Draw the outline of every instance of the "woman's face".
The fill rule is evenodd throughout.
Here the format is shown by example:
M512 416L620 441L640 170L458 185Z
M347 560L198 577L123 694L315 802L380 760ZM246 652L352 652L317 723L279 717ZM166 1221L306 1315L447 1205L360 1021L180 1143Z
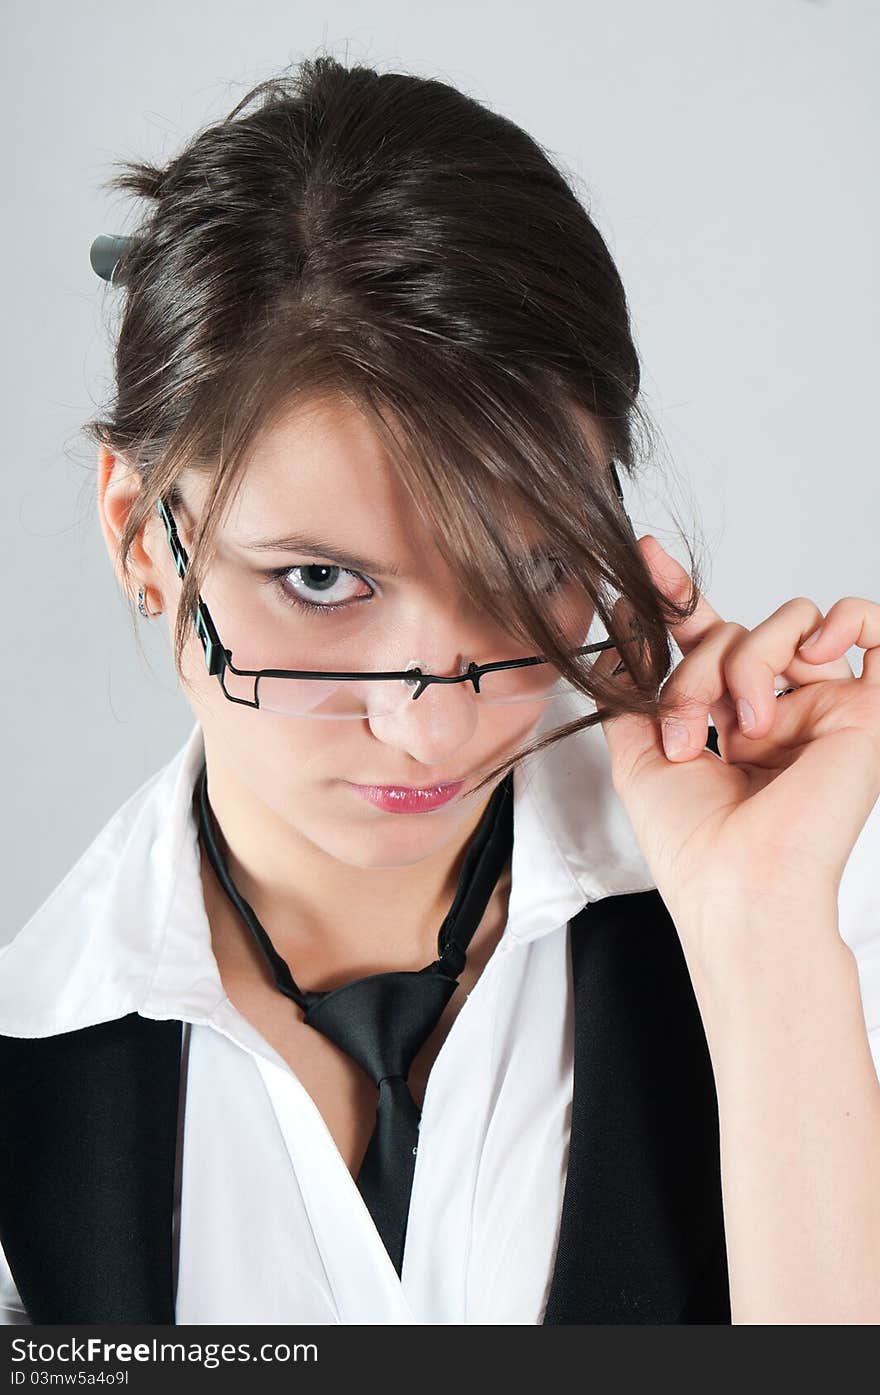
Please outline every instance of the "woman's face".
M415 661L424 672L455 676L468 663L523 657L530 653L485 616L451 574L364 415L345 398L298 408L262 439L218 535L217 550L200 589L223 644L237 667L372 671L402 670ZM416 701L409 696L391 712L378 700L363 717L342 720L257 709L230 702L205 667L203 649L192 631L182 658L187 698L203 729L209 762L222 761L226 780L240 786L324 852L347 864L369 868L412 866L471 829L492 788L469 794L480 776L529 737L548 709L540 699L501 705L483 704L470 683L429 685ZM462 792L438 807L410 812L378 806L354 787L409 786L424 789L463 780ZM183 545L188 545L207 493L208 479L193 471L179 481L185 505L174 510ZM162 596L172 615L181 591L166 542L158 517L151 554L162 569ZM330 712L354 707L361 690L344 686L333 695L315 685L314 709ZM592 616L581 598L575 624L582 644ZM253 680L229 678L230 691L253 697ZM533 542L529 554L544 555Z

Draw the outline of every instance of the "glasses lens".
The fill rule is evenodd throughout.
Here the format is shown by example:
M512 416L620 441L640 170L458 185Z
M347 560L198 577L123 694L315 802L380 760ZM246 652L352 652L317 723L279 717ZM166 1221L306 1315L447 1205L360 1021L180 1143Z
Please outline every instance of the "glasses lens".
M413 685L400 680L359 680L289 679L264 677L258 680L257 695L261 709L277 713L335 720L358 719L392 714L412 700Z
M229 694L247 701L258 701L260 709L280 714L333 720L362 719L403 713L413 701L418 684L417 675L408 680L337 680L320 677L301 679L274 676L240 677L226 670L223 684ZM548 662L490 671L480 674L478 697L471 681L452 684L428 683L416 701L426 704L439 701L476 701L484 705L499 706L520 703L546 704L577 692ZM581 658L582 671L586 671L594 656L590 655Z
M526 666L496 669L491 669L480 676L479 683L480 698L485 704L498 705L520 702L546 702L571 690L571 685L560 676L557 670L545 662Z

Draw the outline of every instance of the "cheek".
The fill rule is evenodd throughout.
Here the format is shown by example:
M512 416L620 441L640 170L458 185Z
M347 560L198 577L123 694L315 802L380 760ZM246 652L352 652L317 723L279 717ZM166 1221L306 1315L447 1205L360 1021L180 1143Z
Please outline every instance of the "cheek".
M186 682L182 691L195 717L203 728L207 744L223 754L224 761L244 783L271 803L271 791L289 792L309 783L315 771L332 771L334 748L339 740L332 728L347 724L297 719L235 703L225 696L217 676L207 673L201 646L195 641L184 650L182 669Z
M221 696L221 705L227 711L211 711L214 728L225 746L228 762L235 764L241 778L271 804L275 794L287 805L301 793L305 796L322 779L327 779L335 773L338 738L332 729L341 724L325 721L301 719L238 707Z
M517 749L531 741L541 723L551 719L555 705L552 701L490 706L484 707L474 745L474 750L480 764L487 768L510 755Z
M567 644L573 649L589 641L590 632L595 618L595 608L591 600L581 592L576 591L574 597L568 601L563 611L562 622Z

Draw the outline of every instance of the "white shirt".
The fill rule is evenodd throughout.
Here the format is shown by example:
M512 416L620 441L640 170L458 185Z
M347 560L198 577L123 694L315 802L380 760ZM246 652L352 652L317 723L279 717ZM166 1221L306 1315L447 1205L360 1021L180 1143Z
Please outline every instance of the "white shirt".
M123 804L51 895L0 954L0 1034L38 1038L137 1013L148 1018L184 1021L184 1106L174 1223L179 1252L175 1316L178 1324L341 1323L533 1324L542 1322L553 1272L567 1165L572 1090L573 1014L567 923L589 900L655 886L611 778L607 747L599 725L564 740L514 769L514 833L508 918L502 936L436 1055L425 1091L402 1271L399 1278L355 1184L317 1107L295 1073L226 997L213 952L200 879L198 832L190 801L205 749L198 723L179 752ZM871 1049L880 1075L880 807L878 800L847 863L839 895L841 932L856 954ZM0 1249L0 1324L29 1322ZM575 698L570 712L544 717L539 732L596 707L590 699Z

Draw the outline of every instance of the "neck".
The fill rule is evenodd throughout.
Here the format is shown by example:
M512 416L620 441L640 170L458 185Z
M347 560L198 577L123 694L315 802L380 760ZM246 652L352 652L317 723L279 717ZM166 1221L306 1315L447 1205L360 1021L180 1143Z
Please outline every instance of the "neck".
M438 956L437 935L457 889L466 850L493 793L492 789L451 841L414 865L394 868L363 868L340 862L287 823L238 782L227 767L208 756L208 789L215 836L234 885L251 907L298 983L314 989L330 986L331 980L389 970L418 970ZM201 864L205 904L216 948L250 959L258 954L251 932L221 886L202 847ZM478 951L484 926L498 938L505 924L511 873L507 862L471 946Z

